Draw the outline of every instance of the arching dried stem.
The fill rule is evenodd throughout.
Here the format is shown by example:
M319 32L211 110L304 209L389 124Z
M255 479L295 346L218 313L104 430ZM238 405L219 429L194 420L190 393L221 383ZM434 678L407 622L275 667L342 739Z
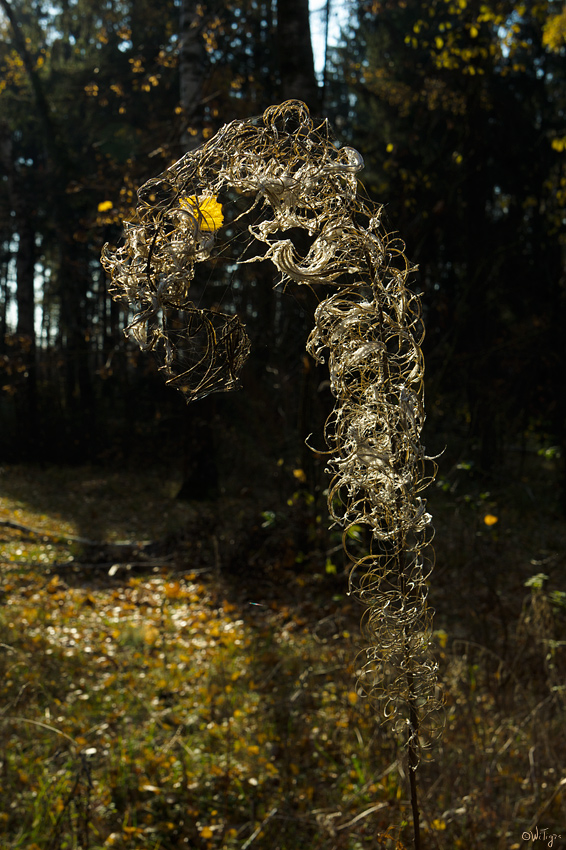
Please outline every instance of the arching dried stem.
M381 210L362 196L357 176L363 165L362 156L350 147L337 148L326 120L315 125L303 103L291 101L267 110L260 119L230 122L200 149L190 153L140 189L136 220L126 224L125 245L115 250L105 247L102 260L111 277L113 295L133 306L135 312L128 330L142 347L160 350L167 379L191 400L218 389L233 389L250 347L239 317L199 308L191 301L191 286L197 265L224 252L241 217L255 211L258 218L247 226L248 237L260 251L247 263L270 258L284 281L322 289L307 349L319 363L327 359L335 405L325 428L331 476L328 503L331 520L344 528L344 544L351 560L350 589L366 607L362 628L367 644L360 658L359 686L377 704L382 719L408 747L416 842L418 847L418 813L414 775L423 747L439 730L436 667L430 648L432 613L427 603L427 579L433 564L431 519L421 493L430 481L421 435L424 421L422 331L420 299L407 285L411 271L401 241L389 235L382 225ZM366 528L371 543L366 554L350 554L348 530L354 525ZM288 232L297 227L309 235L309 245L301 255ZM248 200L244 210L232 216L233 198Z

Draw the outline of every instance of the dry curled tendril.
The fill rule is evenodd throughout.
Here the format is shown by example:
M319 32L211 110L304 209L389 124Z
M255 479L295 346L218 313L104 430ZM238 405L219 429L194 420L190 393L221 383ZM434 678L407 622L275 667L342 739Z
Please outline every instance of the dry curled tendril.
M125 223L125 244L115 250L105 245L102 261L111 278L111 293L135 310L127 332L144 348L158 351L167 380L191 401L214 391L234 389L249 351L249 340L239 316L197 307L191 297L199 264L231 261L230 246L239 232L257 252L252 258L232 257L234 264L270 259L281 274L281 280L321 289L321 298L306 349L320 363L327 357L335 405L325 427L331 479L328 501L331 520L344 528L344 545L351 561L350 588L366 607L362 628L367 644L360 657L359 688L378 703L383 718L410 747L420 752L440 728L435 665L431 649L432 612L428 605L426 580L432 568L432 524L421 492L427 485L426 458L420 438L424 420L422 339L423 329L419 297L407 287L411 270L401 241L389 235L381 223L381 209L362 196L357 175L364 165L361 155L351 147L337 148L326 120L315 125L303 103L293 100L268 109L259 119L231 121L206 143L139 188L136 220ZM362 527L371 543L363 556L350 551L352 526ZM306 233L308 246L301 252L291 237L296 228Z

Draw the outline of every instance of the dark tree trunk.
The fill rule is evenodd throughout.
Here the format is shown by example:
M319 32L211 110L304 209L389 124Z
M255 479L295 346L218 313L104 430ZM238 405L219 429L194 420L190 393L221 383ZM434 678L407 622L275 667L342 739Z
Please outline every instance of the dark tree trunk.
M65 400L70 430L67 436L66 447L62 447L70 461L82 457L85 453L90 458L95 448L95 438L96 430L94 394L90 369L90 350L86 309L86 295L90 282L90 272L88 266L88 253L86 247L75 241L71 234L60 233L60 294L61 308L60 325L65 337L66 360L65 365Z
M17 433L14 437L19 455L26 459L32 459L37 453L40 430L38 426L35 323L35 299L34 292L36 251L35 246L36 231L34 221L34 191L24 167L18 167L17 157L13 149L12 134L5 124L0 129L0 164L6 176L10 203L15 219L14 227L19 239L16 260L16 287L18 354L20 361L20 381L16 398L17 420Z
M202 36L204 16L202 5L194 0L182 0L180 14L180 39L179 72L180 98L183 111L184 125L180 140L184 151L196 149L202 142L204 90L209 64ZM188 405L183 414L183 431L178 450L182 468L182 482L177 498L187 500L203 500L214 499L218 493L218 480L215 441L213 427L214 399L205 399L196 403Z
M281 100L296 99L304 101L314 113L319 111L321 96L315 74L310 24L308 0L278 0L277 9L277 37Z
M212 396L187 406L185 415L184 444L182 448L183 478L177 498L189 501L204 501L216 499L219 495L218 480L217 450L214 431L214 423L216 399Z
M17 397L18 419L18 431L17 438L22 456L27 460L35 459L40 452L41 431L38 421L36 347L34 319L35 307L34 289L35 271L35 231L28 208L25 212L20 209L16 219L19 241L16 265L17 271L17 309L18 313L17 330L22 360L22 364L25 368L23 375L24 379Z
M208 66L208 60L202 36L203 13L201 4L193 0L182 0L180 14L179 88L184 125L181 137L181 142L185 150L194 149L202 142L202 108L204 83Z
M17 226L19 241L16 266L17 272L17 334L29 338L35 346L34 314L35 310L34 282L35 278L35 230L30 219L29 213L24 215L20 209L20 215L17 215Z

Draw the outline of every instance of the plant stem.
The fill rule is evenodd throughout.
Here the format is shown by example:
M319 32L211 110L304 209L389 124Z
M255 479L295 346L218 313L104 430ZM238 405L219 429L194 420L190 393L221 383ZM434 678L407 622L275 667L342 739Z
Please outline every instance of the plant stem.
M419 822L420 824L420 815L418 803L418 793L416 773L418 765L418 715L414 700L413 679L413 674L409 671L407 674L407 680L409 691L409 721L410 735L408 743L408 766L414 837L414 844L415 850L421 850Z

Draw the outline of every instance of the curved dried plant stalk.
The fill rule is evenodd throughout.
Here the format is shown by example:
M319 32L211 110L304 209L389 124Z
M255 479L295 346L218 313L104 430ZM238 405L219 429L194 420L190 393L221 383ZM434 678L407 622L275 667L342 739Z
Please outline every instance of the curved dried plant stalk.
M126 224L125 245L113 251L106 245L102 261L111 275L113 295L136 307L128 330L143 347L162 349L164 372L190 401L214 390L234 388L250 346L238 317L200 309L190 300L190 287L198 264L220 254L243 215L256 210L259 219L247 226L249 238L261 250L250 262L270 258L284 281L323 289L307 349L318 362L327 357L335 406L325 428L332 479L327 500L332 520L344 528L344 546L348 553L348 531L353 525L365 528L371 541L365 556L351 554L350 588L367 608L362 627L368 644L361 657L360 686L379 705L382 717L407 744L413 773L423 745L439 729L435 663L430 649L432 612L427 604L426 581L432 567L432 524L421 494L429 481L420 433L424 424L422 326L419 297L407 287L411 269L400 241L388 235L381 222L381 209L361 196L356 174L364 167L361 155L351 147L336 148L326 120L315 126L304 103L293 101L268 109L260 119L230 122L199 150L190 153L140 189L136 221ZM220 205L228 211L233 194L248 201L245 212L225 223ZM297 227L309 235L309 246L301 255L288 232ZM173 333L169 317L176 310L178 329Z

